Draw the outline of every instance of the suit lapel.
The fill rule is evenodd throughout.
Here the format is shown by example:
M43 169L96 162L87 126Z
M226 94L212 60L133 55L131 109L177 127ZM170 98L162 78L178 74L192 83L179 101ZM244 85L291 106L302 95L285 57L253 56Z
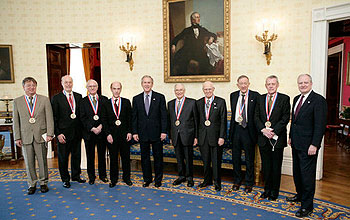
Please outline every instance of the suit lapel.
M314 92L312 91L302 105L296 118L296 120L302 115L311 103L314 95Z
M37 94L37 98L36 105L34 111L34 117L36 117L42 103L41 100Z
M238 99L240 93L238 90L238 92L233 94L233 98L232 103L233 103L232 110L233 108L232 116L235 117L236 111L236 110Z

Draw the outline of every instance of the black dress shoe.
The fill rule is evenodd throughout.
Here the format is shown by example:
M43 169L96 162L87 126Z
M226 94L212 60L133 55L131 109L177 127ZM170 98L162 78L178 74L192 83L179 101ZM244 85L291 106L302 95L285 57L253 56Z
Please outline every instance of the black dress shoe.
M268 200L273 201L277 200L278 196L272 195L271 194L268 198Z
M148 187L151 183L152 182L144 182L142 186L144 187Z
M252 186L246 186L244 190L246 193L251 193L252 191Z
M301 202L301 200L298 195L297 195L290 197L286 197L286 201L289 202Z
M173 185L180 185L182 183L186 181L186 179L184 178L177 178L173 183Z
M199 184L198 187L201 188L208 187L206 186L213 185L211 183L203 182Z
M156 186L157 188L161 186L163 184L160 182L156 182L155 184L155 188Z
M110 184L109 182L109 187L112 188L116 186L116 183L115 182L111 182Z
M109 182L107 181L109 180L105 177L99 179L101 180L101 181L105 183Z
M187 184L188 187L193 187L194 185L194 181L193 180L189 180Z
M261 194L260 198L265 199L271 196L270 195L270 194L266 192L265 192Z
M88 183L91 185L93 185L95 181L94 179L90 179Z
M312 210L302 209L302 208L298 210L295 215L297 215L295 216L301 218L309 216L313 211Z
M40 188L41 193L45 193L49 191L49 189L47 185L41 185Z
M71 186L69 181L65 181L67 182L63 182L63 187L67 188L71 188L69 187Z
M232 189L234 191L235 191L239 190L240 186L239 184L233 184Z
M27 191L27 194L30 195L34 194L36 191L36 187L29 187Z
M123 181L126 183L126 185L130 186L134 185L133 184L131 180L130 180Z
M214 186L215 184L215 190L217 191L221 191L222 187L221 189L221 184L216 184L215 182Z
M75 181L79 183L85 183L86 181L86 180L79 178L77 179L72 179L72 181Z

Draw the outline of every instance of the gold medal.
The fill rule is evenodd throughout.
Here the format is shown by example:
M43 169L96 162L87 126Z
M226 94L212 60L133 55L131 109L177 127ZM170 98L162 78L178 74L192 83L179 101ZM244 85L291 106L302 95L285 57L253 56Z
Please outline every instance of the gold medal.
M73 113L70 115L71 119L75 119L76 117L76 115L77 114Z
M99 121L99 116L98 115L94 115L93 118L93 119L97 121L98 119Z
M204 126L210 126L211 124L212 123L208 120L206 120L204 124L206 125Z
M29 123L34 124L36 122L35 118L30 118L29 121Z
M180 121L178 120L175 121L175 126L179 126L180 125Z
M237 119L237 120L240 124L243 120L243 118L240 114Z
M271 126L271 122L270 121L266 121L265 124L266 128L270 128Z
M121 121L119 119L115 121L116 126L120 126L121 125Z

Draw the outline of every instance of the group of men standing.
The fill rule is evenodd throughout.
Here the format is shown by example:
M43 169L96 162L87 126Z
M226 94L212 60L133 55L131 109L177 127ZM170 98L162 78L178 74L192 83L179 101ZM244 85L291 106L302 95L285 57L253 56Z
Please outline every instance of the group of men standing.
M70 181L85 182L80 176L81 149L80 145L82 137L85 142L87 158L87 171L90 185L95 183L95 148L97 144L99 180L107 182L105 151L108 147L110 158L110 188L114 187L118 181L119 172L118 161L118 152L121 156L123 173L123 180L129 187L133 184L130 178L130 139L140 142L143 177L143 187L147 187L154 181L155 188L162 186L163 170L163 142L168 134L175 148L179 176L172 184L177 185L187 181L188 188L194 186L193 175L193 146L199 145L204 167L204 181L197 186L201 188L214 184L215 190L221 191L221 172L222 149L225 141L227 128L227 112L225 100L214 95L215 86L209 81L202 83L203 98L195 100L185 96L185 88L183 84L176 84L174 90L176 98L166 104L164 95L152 90L153 80L151 76L146 75L141 78L142 92L134 97L131 104L129 100L120 96L122 86L120 82L113 82L110 87L113 96L109 99L97 94L98 86L96 80L88 80L87 85L88 95L84 98L79 94L72 91L73 79L69 75L62 77L63 91L53 97L51 101L46 97L36 94L37 83L33 77L26 77L22 83L25 95L14 99L14 127L16 144L22 147L28 176L28 194L34 194L38 180L43 193L48 191L48 173L45 142L51 141L55 135L58 141L58 156L59 170L64 187L70 188ZM290 100L287 95L277 92L279 85L278 78L273 75L266 78L265 85L267 93L263 95L249 89L249 78L243 74L237 81L238 91L231 93L230 100L232 114L229 134L232 144L232 154L234 183L231 190L238 190L242 184L241 165L241 151L245 151L246 170L244 192L251 193L254 182L254 168L255 146L258 143L261 154L265 188L260 197L264 199L277 200L279 193L283 152L287 144L287 125L290 119ZM293 150L293 174L297 192L296 196L286 199L292 202L301 201L302 205L296 214L300 218L312 213L315 188L315 180L317 156L325 129L326 119L326 102L324 98L312 91L312 80L310 75L303 74L298 77L298 86L301 94L294 99L289 142ZM150 156L151 147L153 152L155 175L153 180ZM39 180L37 177L35 167L35 157L37 157L39 168ZM71 176L68 171L69 155L71 153Z

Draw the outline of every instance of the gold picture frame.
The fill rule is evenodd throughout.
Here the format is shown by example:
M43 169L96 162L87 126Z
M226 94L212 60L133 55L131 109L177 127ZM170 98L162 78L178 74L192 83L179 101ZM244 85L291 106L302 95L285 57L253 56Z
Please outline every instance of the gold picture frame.
M13 60L12 45L0 45L0 83L15 83L14 76Z
M230 0L224 0L214 1L186 0L163 0L163 23L164 67L164 82L168 83L179 82L202 82L208 80L213 81L226 82L230 82ZM195 10L200 17L200 24L196 26L195 15L191 16ZM197 39L201 39L198 47L194 50L192 45L197 45L197 43L192 43ZM204 37L206 33L214 34L205 38ZM186 33L194 36L185 37ZM196 27L201 31L195 31Z

